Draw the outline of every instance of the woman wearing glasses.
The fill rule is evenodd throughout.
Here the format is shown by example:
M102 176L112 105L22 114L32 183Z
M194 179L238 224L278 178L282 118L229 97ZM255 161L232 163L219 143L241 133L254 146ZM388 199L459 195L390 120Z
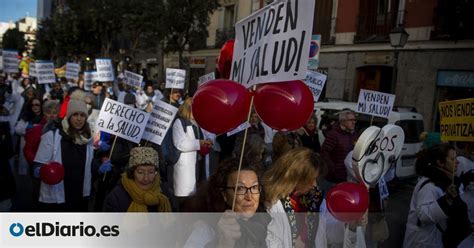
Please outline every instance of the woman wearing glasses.
M324 172L325 168L321 158L309 148L301 147L290 150L279 158L265 174L263 179L266 195L265 195L268 211L272 217L272 221L268 226L267 247L314 247L317 227L317 212L319 212L323 197L322 191L317 188L317 178Z
M185 244L184 247L266 247L265 241L267 230L267 226L270 221L270 216L266 213L263 206L264 196L260 179L259 172L255 165L250 165L244 162L241 167L240 173L238 173L239 163L239 159L229 159L223 161L218 167L216 173L211 176L209 180L186 205L186 210L192 212L224 212L218 220L210 221L198 220L192 227L192 231ZM234 211L230 210L235 204ZM234 194L236 198L234 202Z
M168 198L161 193L160 180L160 176L158 172L158 154L152 147L136 147L131 149L129 163L125 173L123 173L119 183L110 193L105 199L104 210L111 212L171 212L171 207Z

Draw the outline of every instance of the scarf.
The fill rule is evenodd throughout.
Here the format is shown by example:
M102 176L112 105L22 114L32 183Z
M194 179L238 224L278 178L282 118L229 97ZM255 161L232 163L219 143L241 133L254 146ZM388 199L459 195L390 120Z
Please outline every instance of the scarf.
M86 144L92 139L92 135L89 135L89 138L86 137L82 134L77 137L73 137L68 133L69 125L67 119L63 119L61 123L64 131L66 133L71 137L73 143L77 145L82 145ZM90 124L86 121L85 125L89 125Z
M121 181L123 186L133 200L128 209L127 212L148 212L148 206L153 206L157 205L158 212L171 212L171 207L168 198L161 193L160 186L160 181L159 177L155 179L153 186L150 190L144 190L138 187L135 182L127 177L126 173L123 173Z

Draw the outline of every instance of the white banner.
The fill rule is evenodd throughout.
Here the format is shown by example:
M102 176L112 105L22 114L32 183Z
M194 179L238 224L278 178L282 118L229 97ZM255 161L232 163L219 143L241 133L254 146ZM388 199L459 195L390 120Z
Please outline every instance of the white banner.
M114 81L114 76L113 67L111 59L95 59L96 65L96 70L98 74L98 81L105 82L110 81Z
M232 136L232 135L244 130L251 127L250 123L246 121L246 122L243 123L234 129L228 132L227 131L227 136Z
M185 83L186 71L181 69L166 68L166 84L165 88L184 89Z
M29 76L32 77L37 77L36 64L35 62L30 62L29 65Z
M66 66L66 71L65 76L67 79L71 79L76 81L77 82L79 78L80 66L79 64L75 63L67 63Z
M141 88L142 86L143 76L139 74L138 74L125 70L124 73L124 77L125 83L134 87Z
M3 64L3 71L7 73L18 73L19 71L19 60L17 56L18 56L18 51L12 50L3 50L3 56L2 54L3 60L2 58Z
M174 118L178 111L178 108L175 107L162 101L157 101L154 106L144 133L142 138L156 144L161 145L162 142L166 134L170 128L173 122Z
M327 77L326 75L316 72L311 71L307 71L306 77L305 81L304 81L311 91L313 95L314 102L317 102L324 88Z
M37 76L38 83L41 84L55 83L56 79L54 71L54 63L52 62L41 62L37 61L35 65Z
M275 1L235 24L235 40L231 74L231 80L238 82L248 88L255 84L304 79L306 74L311 37L314 12L314 7L315 1L296 1Z
M110 99L111 98L106 98L104 102L96 122L96 130L103 131L109 133L136 143L139 143L144 132L150 114L127 105Z
M395 95L379 92L361 89L359 95L356 111L357 112L366 114L376 116L387 118L392 110L395 98Z
M199 78L198 87L205 83L206 82L210 81L215 79L215 74L216 73L212 72L211 73L204 75L200 77Z
M98 74L96 71L88 71L84 72L84 90L89 91L90 91L93 83L97 81L99 81Z

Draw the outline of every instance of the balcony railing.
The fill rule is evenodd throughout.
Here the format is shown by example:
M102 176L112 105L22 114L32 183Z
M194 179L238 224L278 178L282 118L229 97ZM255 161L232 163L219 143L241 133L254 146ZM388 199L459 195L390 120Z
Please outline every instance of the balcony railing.
M235 31L234 27L230 27L232 28L227 28L217 29L216 31L216 35L215 48L221 48L222 46L227 40L236 38L235 37Z
M399 12L386 12L388 13L377 14L359 15L358 20L357 33L354 39L354 42L383 42L389 40L389 34L391 30L395 27L397 23L397 19Z

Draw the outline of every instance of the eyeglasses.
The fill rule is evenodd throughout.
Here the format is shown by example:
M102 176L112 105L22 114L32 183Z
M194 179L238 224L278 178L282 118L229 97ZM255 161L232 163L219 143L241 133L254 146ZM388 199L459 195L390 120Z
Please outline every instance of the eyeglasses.
M251 193L252 194L259 194L263 189L264 188L260 185L256 185L249 187L241 186L237 186L237 189L236 194L239 195L245 195L249 190ZM227 186L229 187L225 187L225 189L230 189L235 190L235 187L231 187Z
M151 176L149 175L153 176L157 175L158 172L156 170L154 171L142 171L137 170L136 172L135 170L136 175L138 175L140 177Z

